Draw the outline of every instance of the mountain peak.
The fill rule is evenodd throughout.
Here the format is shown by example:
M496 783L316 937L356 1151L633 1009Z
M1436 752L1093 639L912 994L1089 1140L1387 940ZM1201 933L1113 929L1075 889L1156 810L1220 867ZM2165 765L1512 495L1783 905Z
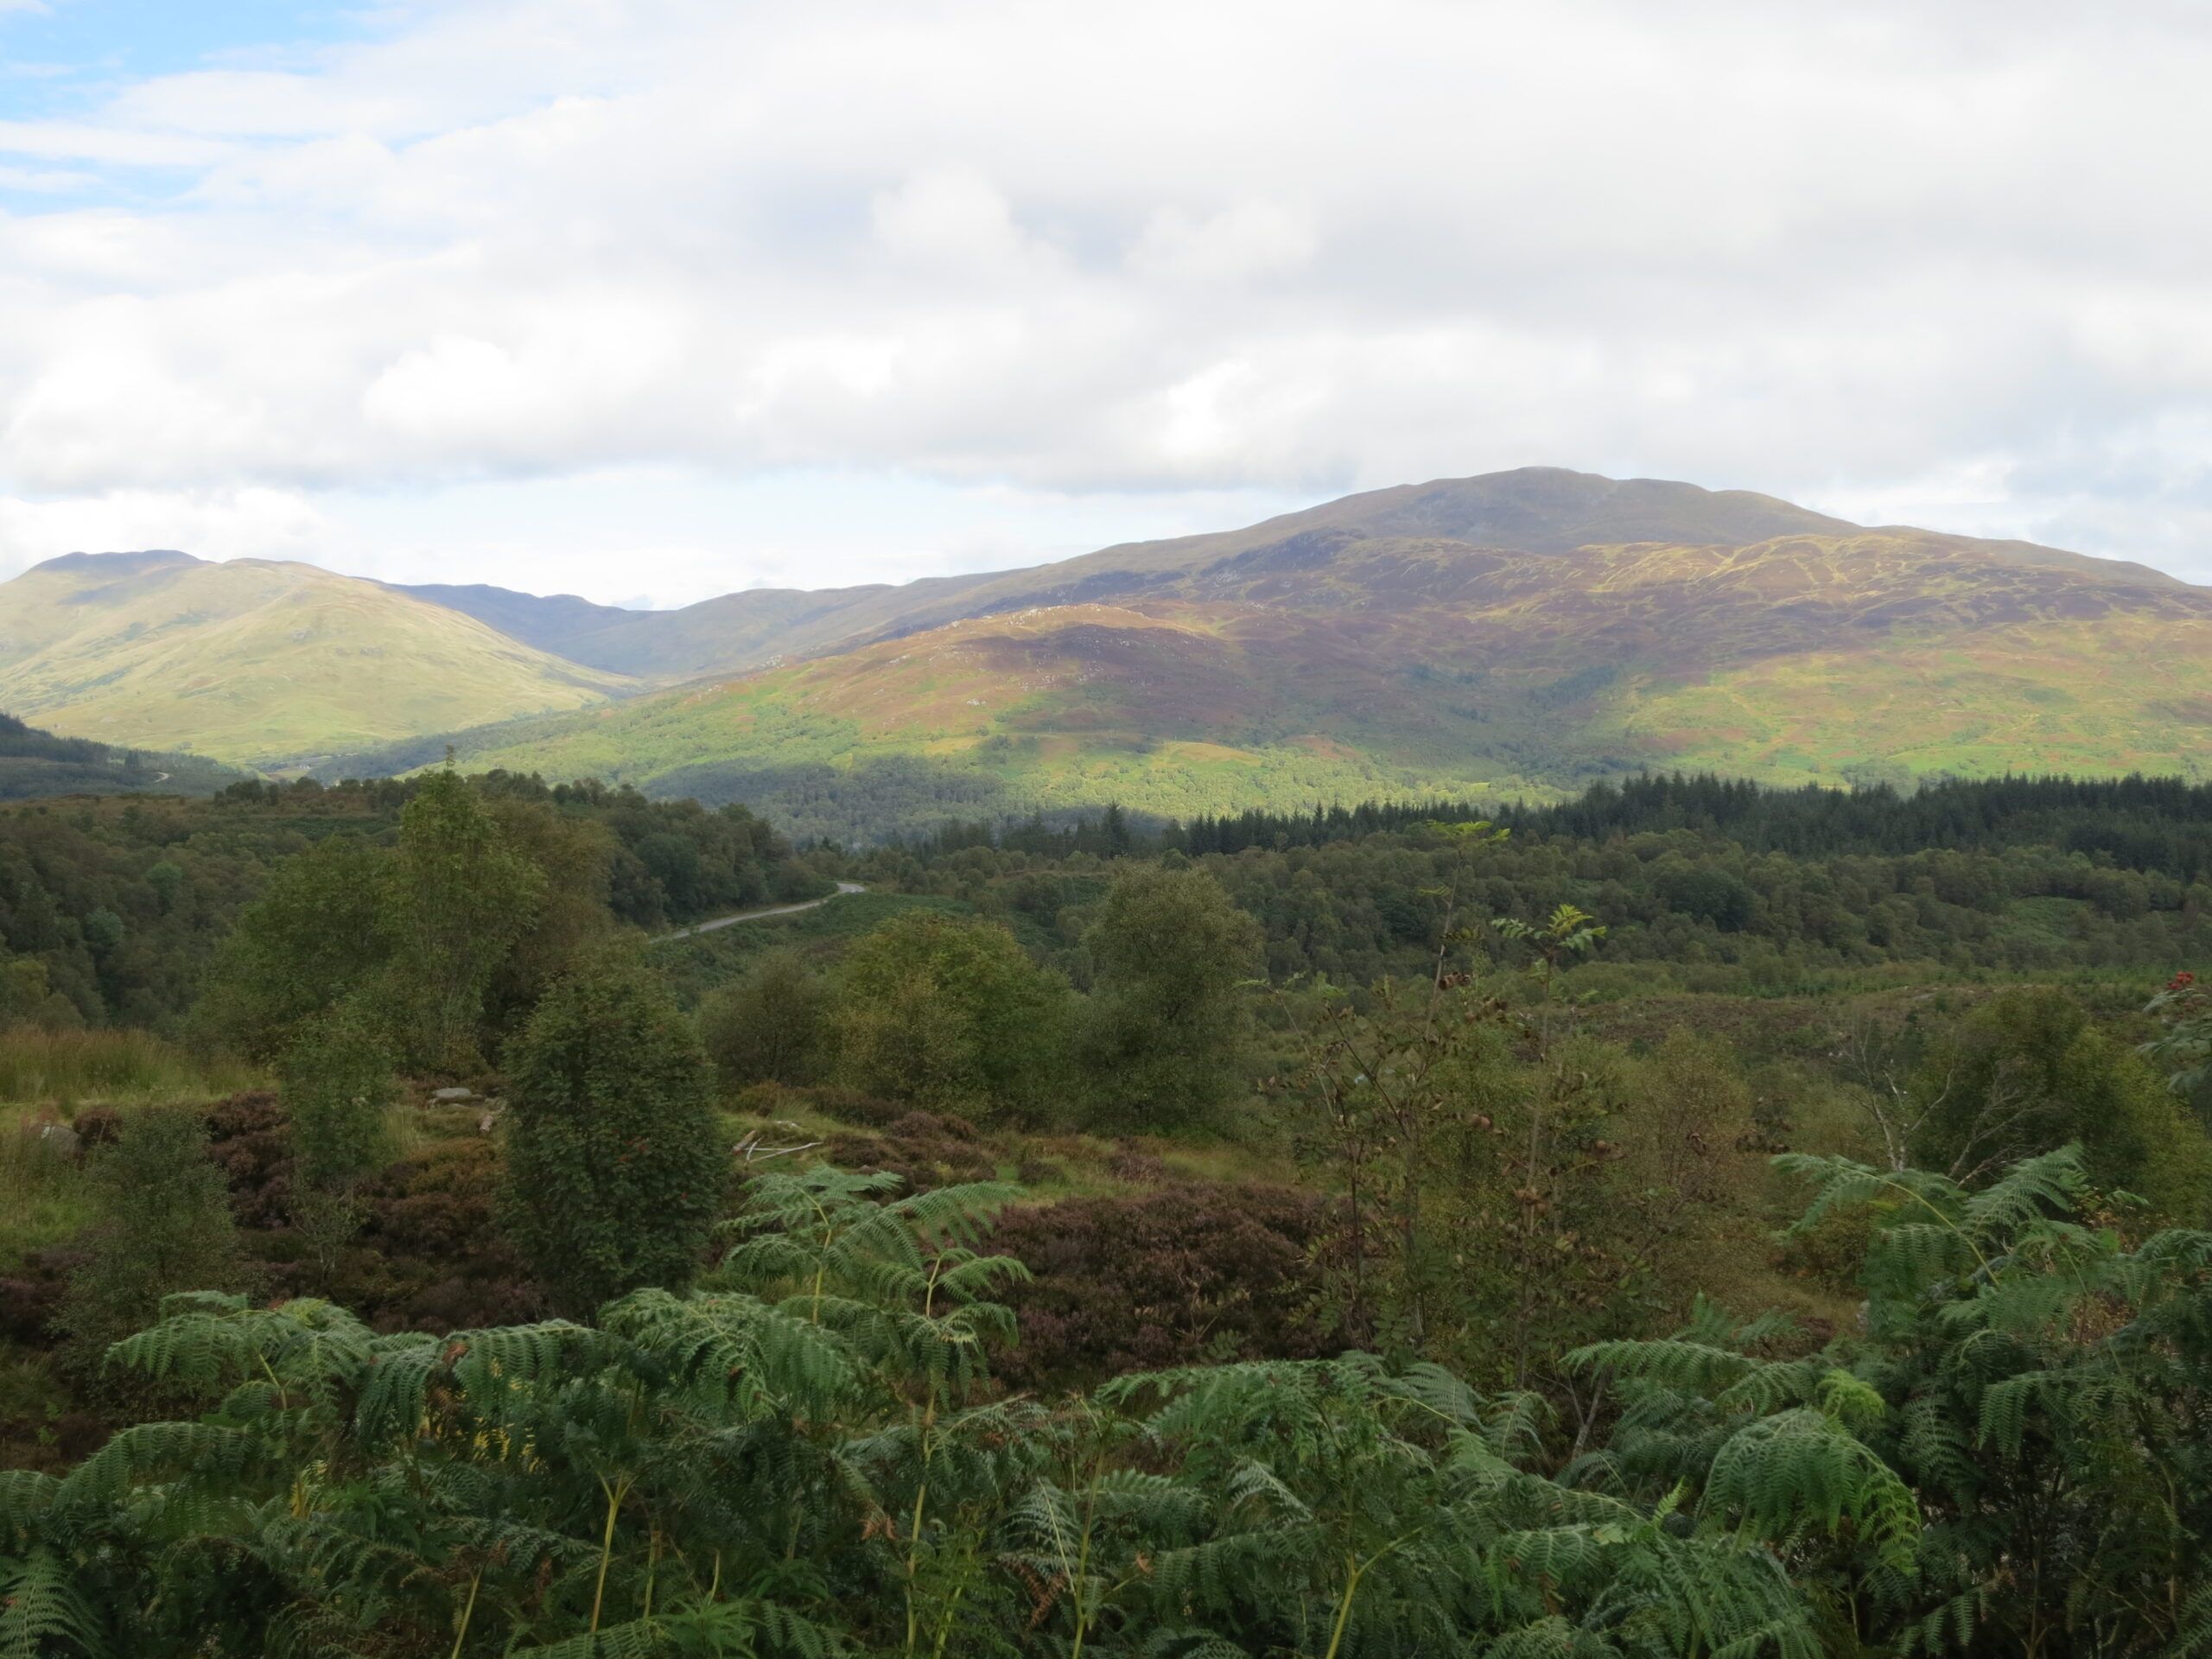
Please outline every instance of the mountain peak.
M1530 467L1358 493L1271 523L1286 528L1344 527L1376 537L1438 537L1532 553L1567 552L1586 545L1624 543L1663 543L1681 545L1745 546L1790 534L1850 534L1862 527L1772 497L1741 490L1712 491L1688 482L1646 478L1616 479L1554 467Z

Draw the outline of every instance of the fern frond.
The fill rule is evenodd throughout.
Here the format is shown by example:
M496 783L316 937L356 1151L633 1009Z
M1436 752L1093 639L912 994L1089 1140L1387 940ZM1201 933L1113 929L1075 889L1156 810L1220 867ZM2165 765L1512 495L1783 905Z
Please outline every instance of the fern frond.
M1583 1370L1610 1369L1621 1376L1652 1382L1668 1389L1702 1394L1726 1387L1758 1364L1743 1354L1706 1344L1681 1339L1624 1339L1591 1344L1567 1354L1567 1363Z
M1715 1513L1732 1514L1738 1534L1775 1542L1788 1541L1813 1528L1833 1533L1847 1518L1900 1573L1909 1571L1921 1523L1917 1503L1894 1470L1834 1419L1816 1409L1801 1408L1751 1423L1729 1438L1714 1460L1705 1493L1706 1507Z
M1886 1416L1890 1407L1878 1390L1857 1375L1839 1368L1830 1368L1822 1374L1815 1391L1815 1401L1825 1414L1855 1433L1869 1428Z
M1966 1198L1962 1217L1967 1228L1980 1238L1996 1238L2022 1229L2049 1214L2070 1212L2088 1187L2079 1145L2070 1145L2012 1164L1997 1180Z
M36 1518L50 1509L60 1490L60 1481L41 1471L11 1469L0 1471L0 1534L29 1531Z
M1515 1531L1497 1540L1487 1565L1494 1590L1501 1593L1516 1581L1524 1581L1536 1587L1547 1600L1586 1583L1600 1572L1609 1546L1595 1529L1580 1525Z
M158 1480L195 1479L236 1485L268 1459L268 1449L257 1437L236 1429L200 1423L150 1423L124 1428L61 1481L51 1501L53 1509L81 1516L120 1508L134 1487Z
M601 1315L605 1331L628 1342L671 1385L728 1409L741 1405L748 1415L771 1410L813 1415L829 1414L850 1392L855 1381L852 1359L845 1346L825 1329L745 1294L695 1292L683 1297L662 1289L644 1289L608 1306Z
M35 1546L22 1558L0 1557L0 1654L10 1659L45 1659L45 1656L69 1650L93 1656L106 1651L101 1622L78 1587L67 1561L53 1549Z
M1892 1171L1876 1168L1844 1157L1792 1152L1777 1154L1772 1160L1776 1168L1813 1183L1816 1189L1814 1198L1784 1234L1785 1238L1801 1236L1815 1230L1834 1211L1871 1205L1919 1211L1948 1219L1957 1214L1964 1190L1943 1176L1921 1170Z

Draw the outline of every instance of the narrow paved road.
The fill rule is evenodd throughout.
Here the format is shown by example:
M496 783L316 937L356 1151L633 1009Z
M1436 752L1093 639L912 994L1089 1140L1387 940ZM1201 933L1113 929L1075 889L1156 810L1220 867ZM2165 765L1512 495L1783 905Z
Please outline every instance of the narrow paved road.
M693 925L654 938L649 942L656 944L669 942L750 921L804 912L821 906L834 898L866 891L861 883L837 881L836 893L814 900L742 912Z

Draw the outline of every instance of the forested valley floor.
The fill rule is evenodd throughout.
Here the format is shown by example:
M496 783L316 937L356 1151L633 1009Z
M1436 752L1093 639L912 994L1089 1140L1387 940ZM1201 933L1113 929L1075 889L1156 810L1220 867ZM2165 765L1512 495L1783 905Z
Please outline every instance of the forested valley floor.
M960 824L889 847L795 846L747 810L449 769L402 781L51 798L0 810L0 1643L9 1656L1068 1656L2185 1655L2212 1650L2212 789L2160 779L2011 779L1843 793L1653 777L1527 810L1431 803L1187 822ZM702 919L820 899L815 907L674 938Z

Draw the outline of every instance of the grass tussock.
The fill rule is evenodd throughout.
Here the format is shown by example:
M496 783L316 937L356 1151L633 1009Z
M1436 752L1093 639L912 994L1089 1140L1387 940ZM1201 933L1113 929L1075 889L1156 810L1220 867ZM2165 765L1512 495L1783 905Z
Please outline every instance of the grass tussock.
M82 1164L54 1140L41 1137L38 1122L26 1116L0 1124L0 1272L15 1268L29 1251L46 1248L80 1230L93 1219L93 1205Z
M66 1111L83 1103L151 1103L183 1098L212 1098L256 1086L265 1081L257 1071L241 1063L197 1058L143 1030L49 1030L20 1027L0 1033L0 1103L54 1106Z

